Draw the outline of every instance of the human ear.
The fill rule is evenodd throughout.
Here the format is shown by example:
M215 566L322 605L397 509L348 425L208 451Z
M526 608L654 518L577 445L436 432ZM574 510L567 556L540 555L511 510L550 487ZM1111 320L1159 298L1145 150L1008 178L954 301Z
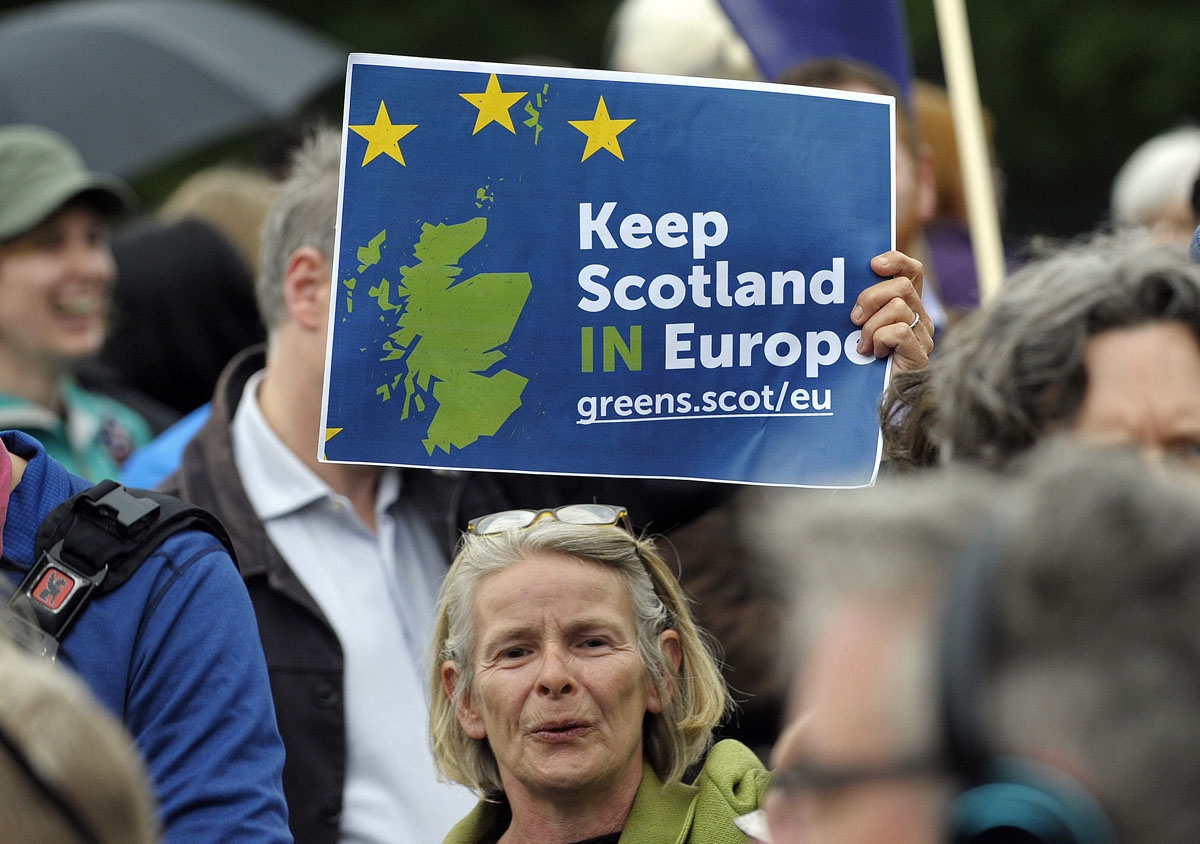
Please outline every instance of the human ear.
M319 249L311 246L302 246L292 252L287 259L284 277L284 296L288 312L292 320L309 331L319 330L325 325L327 318L329 288L332 282L329 264Z
M676 630L668 629L660 633L658 637L659 646L671 665L673 673L677 674L680 670L683 658L681 641ZM657 690L651 685L647 703L647 710L652 713L661 713L666 701L661 700ZM664 679L664 691L668 701L674 692L674 681L673 676L669 675Z
M467 688L459 701L455 704L455 715L464 731L472 739L481 740L487 737L486 728L481 716L474 707L470 688ZM442 664L441 675L443 687L449 699L453 702L456 689L461 678L457 665L453 660L447 660Z

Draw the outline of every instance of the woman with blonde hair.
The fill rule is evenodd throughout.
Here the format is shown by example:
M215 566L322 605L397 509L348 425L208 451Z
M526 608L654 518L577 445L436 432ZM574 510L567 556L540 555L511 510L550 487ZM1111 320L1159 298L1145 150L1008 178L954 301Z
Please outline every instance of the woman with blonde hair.
M745 841L733 820L757 808L768 774L752 751L730 740L710 748L712 733L731 703L712 648L695 624L681 588L650 539L633 536L622 507L588 504L545 510L509 510L472 521L441 590L436 618L430 723L434 756L441 774L474 790L482 801L446 838L447 844L523 841L550 844L664 841L705 843ZM688 784L685 772L703 759L703 768Z

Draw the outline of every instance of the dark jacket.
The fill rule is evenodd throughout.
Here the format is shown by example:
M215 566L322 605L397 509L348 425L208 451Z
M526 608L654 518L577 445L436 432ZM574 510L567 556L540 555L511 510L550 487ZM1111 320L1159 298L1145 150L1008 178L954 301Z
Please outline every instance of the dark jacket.
M243 577L255 608L274 693L277 718L287 752L283 779L296 844L337 844L346 761L345 716L343 701L343 656L339 641L319 607L271 542L251 505L234 462L230 424L248 378L265 366L265 350L256 346L235 357L222 374L214 394L212 415L185 451L181 470L164 485L168 491L214 512L225 525L233 541ZM662 532L713 504L723 492L719 485L511 474L459 473L406 468L401 493L422 514L449 559L463 527L471 517L514 507L540 507L580 501L598 501L626 506L634 517L644 513L649 529ZM424 723L397 728L425 729Z

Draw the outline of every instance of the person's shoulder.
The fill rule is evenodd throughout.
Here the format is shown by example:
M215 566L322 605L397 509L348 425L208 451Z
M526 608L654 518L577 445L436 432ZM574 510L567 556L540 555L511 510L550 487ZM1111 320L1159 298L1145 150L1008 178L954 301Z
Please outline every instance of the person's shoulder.
M65 383L63 390L64 398L71 413L83 413L89 416L113 420L129 429L130 433L140 442L148 442L153 436L152 430L146 418L134 408L106 394L87 389L72 379Z
M751 748L739 741L732 739L725 739L715 742L707 756L707 763L720 764L733 763L739 765L762 768L764 767L760 758Z
M233 574L240 580L232 553L219 534L200 523L193 522L179 527L164 535L156 548L151 552L152 556L160 557L169 568L177 573L185 570L194 570L196 576L205 576Z
M153 637L168 636L180 617L197 617L197 622L210 636L219 637L218 628L239 624L235 617L252 612L243 581L234 561L219 535L191 522L178 522L144 529L140 536L125 538L113 533L103 540L111 544L102 553L115 561L106 571L102 591L94 598L95 611L88 609L81 616L85 624L109 625L111 630L124 630L128 618L141 619L134 624L151 625ZM86 535L101 539L93 528ZM221 607L221 612L214 616L213 607Z
M747 746L735 740L727 739L717 743L711 748L695 783L701 790L702 799L706 792L714 792L737 813L749 812L758 807L769 780L769 773L758 756Z
M698 844L742 844L747 839L736 825L736 819L759 808L769 775L759 759L748 747L734 740L724 740L713 746L706 757L702 769L691 784L677 783L658 788L652 787L658 782L648 764L643 782L621 841L645 842L669 840Z
M498 804L480 801L467 815L454 825L443 840L442 844L477 844L485 839L496 825L499 812Z
M162 538L126 583L114 590L114 594L129 592L117 602L127 607L140 607L146 641L196 657L196 653L217 654L240 663L261 653L253 607L245 583L233 557L218 535L197 526L186 526ZM195 641L197 634L204 641Z
M137 541L137 555L140 560L136 573L144 585L160 599L171 593L180 595L199 590L221 594L233 589L240 592L244 590L228 534L220 520L210 511L163 491L126 487L127 492L136 498L148 498L159 505L157 523L143 528Z

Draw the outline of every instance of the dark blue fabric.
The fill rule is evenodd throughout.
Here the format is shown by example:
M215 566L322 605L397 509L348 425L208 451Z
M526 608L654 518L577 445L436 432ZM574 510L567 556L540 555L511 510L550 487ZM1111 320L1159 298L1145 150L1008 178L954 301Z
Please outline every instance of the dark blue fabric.
M866 62L888 73L906 93L910 92L913 73L904 7L898 0L721 0L726 12L749 46L766 78L772 81L790 67L812 58L843 56Z

